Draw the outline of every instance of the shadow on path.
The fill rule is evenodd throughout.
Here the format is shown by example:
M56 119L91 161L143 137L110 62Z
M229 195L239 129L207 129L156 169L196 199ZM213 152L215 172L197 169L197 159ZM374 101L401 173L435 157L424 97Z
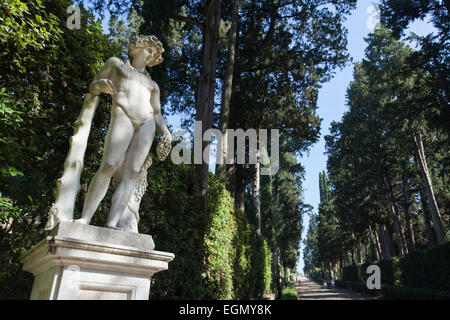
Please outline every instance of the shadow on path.
M321 286L308 277L302 276L300 278L300 282L295 284L300 300L375 300L374 297L339 288L329 289L325 289Z

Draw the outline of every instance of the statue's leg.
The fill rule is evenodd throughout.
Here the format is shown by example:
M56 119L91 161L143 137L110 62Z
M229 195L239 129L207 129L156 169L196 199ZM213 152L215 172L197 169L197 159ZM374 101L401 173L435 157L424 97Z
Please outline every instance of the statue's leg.
M121 159L119 163L120 163L118 167L113 176L113 179L116 185L118 185L120 182L122 178L124 167L125 158L125 154L124 154Z
M115 228L122 214L125 210L135 189L139 177L139 173L149 152L155 133L155 123L154 123L153 117L142 124L137 130L129 148L125 159L124 168L121 181L113 196L113 200L106 226L111 228Z
M91 182L86 196L81 219L75 221L88 224L97 209L99 204L104 197L108 189L111 178L114 174L119 166L121 160L132 140L134 132L134 128L130 120L121 108L113 105L111 115L111 121L105 141L102 163Z

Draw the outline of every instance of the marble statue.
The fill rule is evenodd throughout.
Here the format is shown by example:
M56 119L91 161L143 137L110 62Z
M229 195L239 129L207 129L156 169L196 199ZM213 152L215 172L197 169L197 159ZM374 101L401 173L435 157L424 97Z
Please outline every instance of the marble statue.
M158 85L152 80L146 69L161 63L164 50L160 41L154 36L136 36L131 40L128 53L129 59L125 61L115 57L110 58L106 62L94 81L90 85L80 115L75 123L75 131L70 140L70 148L65 162L63 175L57 182L58 191L56 200L51 209L46 229L50 230L60 221L72 221L75 198L80 189L80 177L83 166L83 160L91 123L98 101L98 96L103 93L112 95L111 119L104 145L103 158L99 168L90 184L86 195L81 218L74 221L83 224L89 224L94 214L105 195L112 179L116 187L112 200L110 212L105 227L138 233L137 224L139 220L139 205L147 184L147 170L151 163L149 152L156 131L163 136L156 149L159 160L165 160L170 151L172 138L162 116L160 106L160 93Z

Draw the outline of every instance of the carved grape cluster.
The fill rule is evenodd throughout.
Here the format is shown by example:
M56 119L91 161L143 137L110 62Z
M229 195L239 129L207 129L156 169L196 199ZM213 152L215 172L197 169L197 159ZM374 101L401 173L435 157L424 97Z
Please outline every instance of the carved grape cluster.
M148 185L147 178L147 171L145 170L141 172L139 182L138 180L134 194L136 202L139 202L142 198L145 192Z
M151 155L148 155L140 172L139 179L137 183L136 188L134 194L136 202L139 202L143 196L145 192L148 185L147 178L147 169L151 166L152 162L152 160Z
M159 160L163 161L166 159L170 152L171 148L171 140L169 136L167 135L166 134L158 144L156 150Z

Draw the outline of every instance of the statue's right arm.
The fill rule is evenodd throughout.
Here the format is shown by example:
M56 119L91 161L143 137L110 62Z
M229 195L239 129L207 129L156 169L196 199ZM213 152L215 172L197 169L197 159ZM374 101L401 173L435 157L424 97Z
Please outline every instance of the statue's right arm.
M89 91L92 95L97 96L103 93L109 94L113 94L117 92L111 80L110 79L113 71L115 67L119 67L123 62L119 58L113 57L106 61L103 67L97 75L95 80L91 83L89 87Z

